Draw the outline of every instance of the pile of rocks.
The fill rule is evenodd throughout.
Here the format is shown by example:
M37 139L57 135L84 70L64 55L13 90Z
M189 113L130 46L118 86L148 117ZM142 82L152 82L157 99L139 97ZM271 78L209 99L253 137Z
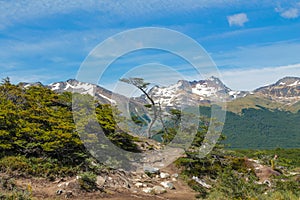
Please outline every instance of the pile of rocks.
M102 175L97 176L96 181L97 190L101 191L105 191L120 192L129 191L133 193L141 193L160 194L165 193L169 190L175 190L174 182L176 182L179 174L174 174L170 175L169 173L163 172L156 168L152 167L145 167L143 172L128 172L120 169L101 174ZM70 198L80 192L80 185L79 183L80 175L75 178L67 181L68 180L61 179L55 182L57 185L56 195L65 195L66 198Z
M148 179L145 183L145 179L141 177L137 179L135 179L136 182L134 187L141 188L144 193L161 194L166 192L169 190L173 190L175 189L174 182L176 182L179 174L175 174L171 175L165 172L160 172L159 168L149 167L144 167L144 172L146 173L142 176L146 176L149 178Z

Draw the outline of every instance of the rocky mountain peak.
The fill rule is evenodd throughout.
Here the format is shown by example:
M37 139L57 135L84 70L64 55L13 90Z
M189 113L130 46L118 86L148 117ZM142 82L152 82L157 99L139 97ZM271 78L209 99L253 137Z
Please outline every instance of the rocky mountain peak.
M187 101L188 98L188 104L195 105L199 104L202 102L209 102L213 99L224 98L229 101L239 97L245 96L248 92L233 91L229 88L218 78L213 76L205 80L201 80L197 81L195 80L190 82L185 80L180 80L175 84L163 87L157 86L153 87L149 92L150 96L158 103L163 107L176 107L182 104L182 100ZM140 98L140 101L144 102L146 97L143 94Z
M264 96L273 100L284 103L292 103L296 102L300 100L300 78L294 77L286 77L281 79L274 84L273 84L256 89L254 92L259 95Z
M75 79L68 79L66 82L70 84L74 85L79 83L79 81Z
M285 77L279 80L274 84L277 86L284 86L289 87L300 86L300 78L296 77Z
M44 86L41 82L37 82L29 83L25 82L21 82L17 85L21 85L22 87L27 88L33 86Z

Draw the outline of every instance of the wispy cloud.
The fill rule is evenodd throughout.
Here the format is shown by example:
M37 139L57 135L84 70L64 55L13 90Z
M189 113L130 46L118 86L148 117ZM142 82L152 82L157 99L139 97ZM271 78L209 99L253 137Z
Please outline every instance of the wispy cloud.
M247 18L247 14L243 13L237 13L239 14L230 15L232 16L227 16L227 19L230 26L244 26L245 23L249 21L248 16Z
M212 40L219 39L223 39L235 37L243 35L256 34L261 33L267 31L271 31L269 30L274 29L274 26L267 26L265 27L253 28L241 29L225 32L214 34L209 35L205 37L199 38L200 41Z
M179 0L167 0L163 1L157 0L151 0L147 1L139 0L115 1L107 0L75 0L71 1L65 0L16 0L12 1L0 1L0 24L2 29L6 26L17 22L29 20L37 18L41 18L53 15L59 14L63 15L78 11L91 12L95 12L99 14L98 18L105 21L107 23L113 21L124 20L129 19L134 20L138 20L146 18L159 18L163 16L175 15L175 14L180 12L187 13L204 8L224 6L230 4L236 4L237 0L228 0L225 4L223 0L204 0L196 2L193 0L187 0L183 2Z
M214 59L218 66L228 66L237 68L256 68L268 66L288 65L289 64L300 63L299 53L300 45L300 40L293 40L291 41L285 41L277 42L262 44L255 44L237 48L231 51L217 53L212 55L213 60Z
M259 68L253 69L244 69L236 70L238 69L228 70L223 70L221 71L222 79L226 85L233 89L242 90L248 90L250 91L262 86L271 84L286 76L300 76L300 63L297 63L299 64L280 66L270 67Z

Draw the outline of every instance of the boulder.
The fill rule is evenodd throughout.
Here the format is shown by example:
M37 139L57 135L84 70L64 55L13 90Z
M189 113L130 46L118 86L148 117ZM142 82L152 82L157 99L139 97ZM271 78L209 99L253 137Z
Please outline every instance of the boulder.
M175 188L174 184L168 181L163 182L159 183L165 188L170 189L175 189Z
M96 179L96 183L99 188L103 187L106 180L107 179L101 176L97 176Z
M144 172L146 173L155 174L159 174L160 170L159 172L159 168L157 168L149 166L144 166Z
M138 188L144 187L143 186L144 184L139 182L134 185Z
M148 188L143 188L142 191L146 193L150 193L154 190L152 188L146 187Z
M71 180L67 182L63 182L58 184L57 187L67 190L65 189L71 189L76 188L78 183L77 184L77 179L72 179L74 180Z
M166 189L160 186L154 186L152 189L152 190L154 193L155 194L162 194L166 192Z
M178 178L180 176L176 173L174 174L172 174L173 179L174 178Z
M161 172L160 174L160 178L164 179L169 178L170 178L170 175L167 173L165 173Z

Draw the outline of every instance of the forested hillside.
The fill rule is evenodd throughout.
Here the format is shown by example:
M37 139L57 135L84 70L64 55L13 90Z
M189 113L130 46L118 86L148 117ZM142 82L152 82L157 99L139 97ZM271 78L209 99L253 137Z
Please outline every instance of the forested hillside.
M0 86L0 147L1 157L10 156L26 156L26 159L35 158L46 158L52 160L55 166L77 166L83 163L89 155L85 148L76 131L72 113L72 94L69 92L58 94L45 87L39 86L33 86L26 89L19 85L12 85L7 78ZM136 151L136 146L132 141L133 137L116 129L115 123L110 105L102 105L95 102L96 106L96 113L98 121L108 138L118 146L128 150ZM80 95L84 97L91 98L89 95ZM25 169L20 166L20 170L27 170ZM67 173L62 170L58 173Z
M288 111L283 111L276 109L272 110L256 105L260 108L258 109L251 108L247 109L243 109L241 113L235 113L228 111L226 115L226 119L224 124L223 133L226 137L225 143L231 148L244 149L271 149L279 147L282 148L300 148L300 122L300 112L293 113ZM200 107L200 111L203 115L208 116L210 115L210 107Z

